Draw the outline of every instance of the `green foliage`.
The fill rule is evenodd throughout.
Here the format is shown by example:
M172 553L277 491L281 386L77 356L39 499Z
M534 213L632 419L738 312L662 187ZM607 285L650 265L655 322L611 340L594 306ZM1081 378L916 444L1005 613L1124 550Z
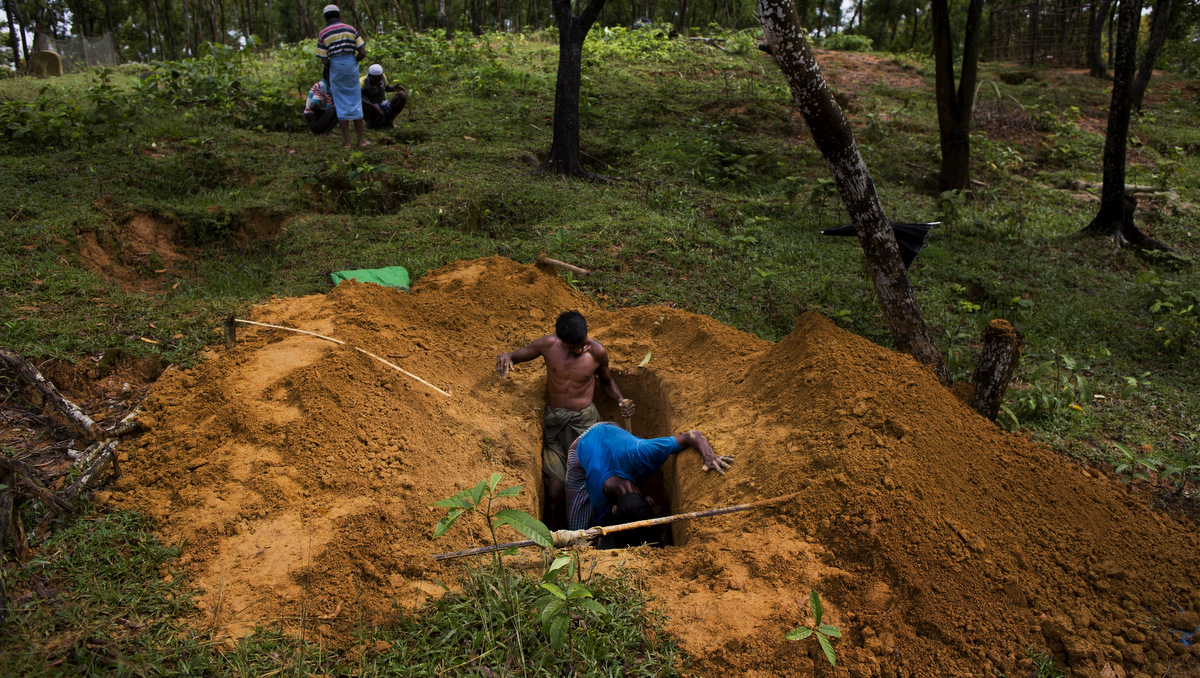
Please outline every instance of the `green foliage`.
M1158 473L1159 469L1164 465L1160 459L1140 455L1128 446L1119 442L1113 442L1114 446L1118 449L1122 456L1122 461L1115 467L1114 471L1124 482L1128 483L1137 480L1150 480L1152 476Z
M1162 270L1152 267L1136 276L1135 283L1146 290L1148 298L1148 310L1154 319L1153 333L1156 341L1161 343L1162 348L1175 354L1186 353L1196 346L1200 324L1200 289L1185 289L1181 283L1168 279Z
M1066 678L1066 673L1057 667L1052 656L1045 652L1041 652L1036 650L1031 646L1025 649L1026 656L1034 663L1035 673L1031 674L1031 678Z
M837 627L822 623L823 611L819 595L814 589L810 594L809 600L814 619L813 626L801 626L785 634L785 638L789 640L804 640L814 635L831 666L836 666L836 659L835 652L832 646L831 638L841 638L841 632Z
M522 511L513 509L493 509L493 503L501 499L519 496L522 486L513 486L497 491L496 487L503 477L501 473L494 473L469 490L463 490L448 498L435 502L432 506L448 509L448 514L436 524L433 539L440 538L462 515L475 514L483 519L490 531L493 544L499 543L496 537L496 529L506 525L544 548L553 548L553 536L543 523ZM495 555L497 566L500 556Z
M820 46L825 49L839 51L849 51L854 52L869 51L873 43L872 39L862 35L837 32L826 37L820 42Z
M1084 364L1068 354L1055 354L1051 359L1035 364L1029 371L1014 378L1002 409L1001 423L1013 429L1038 420L1083 416L1096 399L1108 399L1108 395L1096 393L1090 365ZM1145 379L1150 373L1144 373L1139 377L1125 376L1123 385L1109 390L1112 397L1128 398L1140 387L1147 387L1150 383ZM1027 356L1024 365L1029 365L1032 354Z
M573 617L583 617L588 613L602 617L610 615L607 608L595 600L593 589L583 583L579 569L578 554L573 551L569 554L556 557L544 575L541 587L550 593L539 601L541 608L540 619L544 631L556 651L562 649L565 637L571 649L572 623ZM555 581L565 568L566 585Z

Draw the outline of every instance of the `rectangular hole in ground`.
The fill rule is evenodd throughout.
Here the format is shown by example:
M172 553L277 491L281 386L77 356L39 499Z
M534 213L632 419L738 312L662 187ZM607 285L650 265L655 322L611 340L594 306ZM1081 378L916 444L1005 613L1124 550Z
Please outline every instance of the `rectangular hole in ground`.
M677 434L672 428L672 412L669 403L663 394L661 380L653 371L638 369L629 373L616 373L614 377L624 396L634 400L636 408L630 423L633 435L643 438L652 438ZM644 495L653 499L655 517L671 515L672 507L680 505L678 483L675 477L675 457L668 462L643 485ZM638 534L634 539L637 543L658 541L658 545L682 545L686 540L686 528L683 522L657 528L649 528L655 532ZM624 424L617 404L608 398L601 396L595 399L601 420ZM601 544L601 549L634 545L619 533L608 537L614 542Z

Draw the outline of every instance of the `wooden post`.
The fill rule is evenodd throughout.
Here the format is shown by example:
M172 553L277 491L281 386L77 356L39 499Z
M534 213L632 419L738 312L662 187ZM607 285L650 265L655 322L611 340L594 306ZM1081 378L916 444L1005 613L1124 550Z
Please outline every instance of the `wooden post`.
M230 314L223 322L225 349L228 351L234 348L236 344L236 327L234 315Z
M969 405L983 416L994 422L997 417L1005 391L1019 361L1024 342L1023 338L1007 320L995 319L990 322L983 335L983 349L972 380L974 391Z

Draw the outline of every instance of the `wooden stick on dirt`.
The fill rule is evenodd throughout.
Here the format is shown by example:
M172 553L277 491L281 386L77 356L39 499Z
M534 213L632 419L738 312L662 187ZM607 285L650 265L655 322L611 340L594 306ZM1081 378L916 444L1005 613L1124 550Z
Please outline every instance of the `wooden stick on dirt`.
M68 420L86 432L95 440L100 439L103 429L88 415L80 408L61 394L53 384L41 374L39 370L15 352L7 349L0 349L0 360L20 375L23 380L34 387L57 409L66 416Z
M544 253L540 253L537 258L537 263L548 265L579 274L590 274L590 270L576 266L554 259L550 258Z
M574 542L624 531L673 523L679 521L703 518L761 508L787 502L797 497L799 492L751 503L644 520L612 526L599 526L584 530L561 530L553 533L556 546L566 546ZM435 560L445 560L486 553L516 547L524 547L536 545L533 540L520 541L498 544L431 556Z
M342 345L348 346L383 363L438 392L450 398L451 394L435 386L429 382L364 349L348 344L344 341L312 332L293 328L240 319L236 318L234 322L283 330L312 336Z
M224 344L227 351L233 349L236 345L236 326L234 317L231 313L222 323L224 334Z

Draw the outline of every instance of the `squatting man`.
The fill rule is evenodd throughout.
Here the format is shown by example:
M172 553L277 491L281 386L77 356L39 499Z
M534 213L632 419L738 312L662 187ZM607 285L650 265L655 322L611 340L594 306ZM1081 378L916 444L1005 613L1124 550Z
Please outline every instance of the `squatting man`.
M643 494L642 485L674 454L688 448L694 449L700 454L705 469L711 469L723 475L733 461L732 455L717 456L707 438L701 432L694 430L675 435L649 439L639 438L610 422L604 422L591 427L574 441L568 449L567 464L566 498L568 510L568 530L583 530L595 525L611 525L628 523L653 517L652 501ZM639 538L631 543L642 543Z
M555 334L542 337L515 351L497 355L495 370L498 376L503 380L514 365L533 360L540 356L544 359L547 371L546 384L547 405L544 416L542 458L545 496L544 521L551 530L562 529L566 517L564 502L567 473L567 449L580 435L599 422L599 415L593 401L596 384L618 404L623 417L630 417L635 410L633 401L623 397L611 374L608 353L602 345L588 336L586 319L577 311L566 311L556 319Z

